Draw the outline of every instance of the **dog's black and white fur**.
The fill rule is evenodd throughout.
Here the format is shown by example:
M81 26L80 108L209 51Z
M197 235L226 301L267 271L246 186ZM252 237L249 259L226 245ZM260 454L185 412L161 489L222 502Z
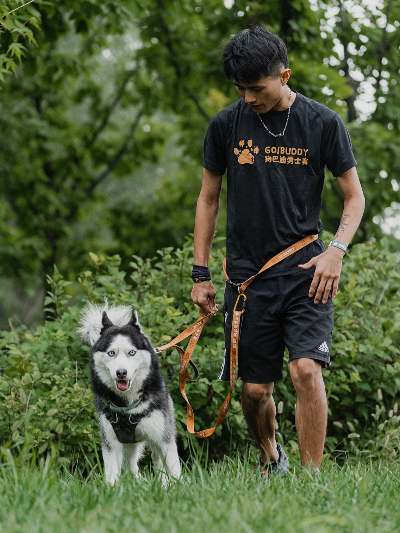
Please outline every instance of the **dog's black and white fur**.
M180 478L181 471L176 442L176 430L173 403L165 382L160 372L158 359L154 349L139 323L136 311L129 306L109 307L107 303L102 306L88 305L83 314L80 327L78 331L83 341L91 345L91 372L92 384L102 437L102 450L104 462L106 481L112 485L118 480L123 462L129 463L133 474L139 477L138 462L147 444L151 450L154 467L159 470L164 484L168 481L166 473L175 478Z

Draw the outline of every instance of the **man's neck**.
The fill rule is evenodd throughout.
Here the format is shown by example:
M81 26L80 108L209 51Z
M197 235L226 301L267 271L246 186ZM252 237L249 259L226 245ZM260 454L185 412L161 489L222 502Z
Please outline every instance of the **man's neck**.
M283 95L278 101L271 109L273 111L283 111L287 109L292 105L295 100L296 96L295 92L291 92L289 87L286 84L283 88Z

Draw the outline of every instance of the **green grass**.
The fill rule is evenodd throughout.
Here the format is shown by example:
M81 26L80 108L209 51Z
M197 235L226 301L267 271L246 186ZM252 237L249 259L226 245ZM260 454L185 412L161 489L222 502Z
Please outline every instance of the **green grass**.
M370 532L389 533L400 531L399 495L400 481L400 464L374 465L365 461L358 463L347 461L342 467L328 461L318 477L312 476L297 466L282 479L278 478L266 483L254 478L249 464L245 461L227 459L204 470L195 463L184 469L182 480L164 489L156 478L146 469L141 480L137 481L125 473L117 487L106 486L100 475L92 473L86 480L79 474L71 475L47 464L40 467L16 466L11 459L0 465L0 531L7 533L106 533L110 532L227 533L245 532L302 533L366 533Z

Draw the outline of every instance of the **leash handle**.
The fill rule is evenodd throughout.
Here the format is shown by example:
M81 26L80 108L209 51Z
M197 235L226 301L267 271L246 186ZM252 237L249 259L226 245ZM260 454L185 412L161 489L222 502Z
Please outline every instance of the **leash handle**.
M197 321L190 326L169 342L169 343L159 347L156 347L156 351L160 353L165 350L175 346L177 344L188 337L193 335L199 331L198 335L200 335L202 329L204 325L217 311L213 311L207 315L201 312Z

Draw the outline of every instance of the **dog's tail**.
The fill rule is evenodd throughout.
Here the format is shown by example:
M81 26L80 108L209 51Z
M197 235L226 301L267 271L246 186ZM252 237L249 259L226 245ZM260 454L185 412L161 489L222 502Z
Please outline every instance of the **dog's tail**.
M106 312L108 317L112 324L120 327L126 325L131 319L133 311L133 307L129 305L114 306L109 306L108 301L105 299L105 303L100 305L89 303L87 304L82 313L80 321L81 326L77 330L77 332L83 341L91 346L95 344L99 338L103 326L102 322L103 312ZM135 311L135 315L137 318L137 314Z

